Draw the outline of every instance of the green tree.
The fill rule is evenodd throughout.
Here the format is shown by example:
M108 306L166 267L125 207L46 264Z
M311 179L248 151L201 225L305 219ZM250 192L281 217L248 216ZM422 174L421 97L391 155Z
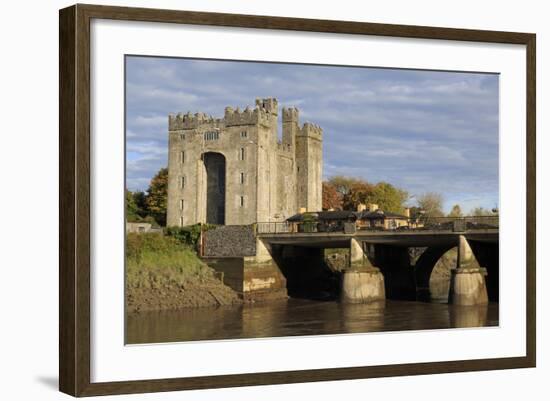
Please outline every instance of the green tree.
M379 182L374 187L371 195L368 200L369 202L377 204L381 210L389 212L402 213L404 209L404 204L408 198L408 194L407 192L392 185L386 182Z
M417 197L418 207L423 211L425 216L430 217L444 217L443 208L443 198L441 194L434 192L427 192Z
M166 225L167 196L168 178L168 168L161 168L152 179L149 186L145 200L145 201L149 215L155 219L159 225L164 226Z
M138 207L135 202L133 195L133 193L127 189L126 189L125 193L126 213L126 220L130 222L135 222L140 220L140 216L138 214Z
M380 182L374 185L363 179L353 177L339 176L334 176L328 182L341 197L343 210L355 210L360 203L364 204L373 203L377 204L381 210L398 213L402 213L404 208L404 204L408 198L408 193L386 182Z
M460 205L456 204L455 204L448 215L448 217L462 217L463 215Z
M423 214L423 210L419 207L417 206L413 206L409 208L410 217L413 219L417 219L421 217Z
M332 185L342 198L349 193L353 185L367 182L358 178L343 176L332 176L328 181L329 184Z
M134 191L136 192L132 192L132 196L137 207L137 214L143 218L147 216L148 214L147 206L146 201L146 194L142 191Z
M352 183L346 191L346 193L343 197L342 205L344 210L356 210L359 204L365 204L369 202L372 197L374 187L370 184L365 181L359 181Z

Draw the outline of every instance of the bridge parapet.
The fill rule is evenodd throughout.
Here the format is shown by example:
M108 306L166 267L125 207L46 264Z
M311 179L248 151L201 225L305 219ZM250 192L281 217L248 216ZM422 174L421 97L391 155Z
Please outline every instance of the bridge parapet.
M256 223L256 231L257 235L272 234L324 233L341 233L350 234L364 232L414 232L437 231L464 232L473 232L499 228L499 216L469 216L465 217L434 217L410 218L406 219L406 223L394 228L387 228L383 225L374 224L370 226L347 220L318 220L274 222L260 222Z

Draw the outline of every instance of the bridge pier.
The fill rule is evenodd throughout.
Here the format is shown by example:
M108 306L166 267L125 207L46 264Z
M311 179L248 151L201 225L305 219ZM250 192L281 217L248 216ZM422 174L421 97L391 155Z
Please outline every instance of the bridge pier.
M371 246L372 259L375 265L379 267L385 279L385 288L387 299L417 301L417 292L414 269L411 265L408 247L380 244L375 244Z
M384 277L378 268L373 265L365 253L361 244L353 237L350 241L350 266L342 272L340 301L344 303L366 303L385 300L385 292Z
M273 253L275 261L286 279L288 293L290 297L313 299L335 299L338 293L339 278L339 274L332 271L328 266L325 261L323 248L311 247L295 245L274 246L277 251Z
M369 302L373 299L420 300L449 301L459 305L484 304L488 299L498 302L498 226L485 228L451 227L417 230L368 230L352 232L299 231L285 223L279 232L256 228L247 238L257 241L254 246L226 245L227 240L240 237L233 235L218 235L218 242L224 245L211 250L211 254L221 257L227 252L244 249L245 277L237 277L238 282L243 284L241 291L251 294L274 291L282 294L286 289L291 296L319 299L333 299L339 295L343 302ZM442 277L438 288L430 290L430 277L436 263L443 253L461 244L462 250L457 265L452 271L450 284L446 275ZM349 266L342 271L342 266L332 269L325 262L324 249L349 249ZM231 279L229 271L224 273L227 280ZM209 230L209 235L219 230Z
M464 236L460 235L458 239L458 246L457 267L451 271L451 289L449 299L450 303L457 305L483 305L488 303L488 297L485 279L488 270L480 266L468 242Z
M490 302L499 302L499 244L495 243L478 241L472 241L468 240L474 254L480 265L487 269L487 274L485 278L488 296Z

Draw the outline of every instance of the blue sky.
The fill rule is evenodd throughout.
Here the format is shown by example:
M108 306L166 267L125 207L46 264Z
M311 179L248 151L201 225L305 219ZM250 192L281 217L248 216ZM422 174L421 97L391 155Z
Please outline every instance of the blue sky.
M492 208L498 205L498 75L486 74L331 66L158 58L130 56L126 58L127 185L130 190L145 190L152 176L162 167L167 166L167 114L173 112L205 112L215 117L222 117L225 106L241 107L253 106L256 97L277 97L280 106L295 106L299 108L301 122L311 121L324 129L324 177L343 175L361 177L371 182L386 181L406 190L413 196L432 191L443 194L447 212L456 202L466 211L478 206Z

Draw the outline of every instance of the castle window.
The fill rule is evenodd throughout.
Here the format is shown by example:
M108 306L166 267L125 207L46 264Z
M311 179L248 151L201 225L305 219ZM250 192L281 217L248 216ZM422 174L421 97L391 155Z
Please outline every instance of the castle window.
M248 137L247 132L248 131L242 131L240 134L241 138L246 138Z
M183 189L185 186L185 176L181 176L180 179L180 187Z
M244 196L240 196L240 207L244 207Z
M184 200L182 199L180 199L180 210L183 210L184 208Z
M244 184L244 174L242 171L240 174L240 179L239 177L240 183L240 184Z
M239 160L245 160L245 148L240 148L239 155Z
M184 223L184 219L182 215L180 218L180 227L183 227Z
M218 140L219 138L219 132L215 131L211 131L209 132L205 132L204 135L204 139L205 141Z
M180 138L181 140L185 140L185 134L180 134Z
M185 161L185 153L186 152L182 151L180 153L180 162L182 165Z

